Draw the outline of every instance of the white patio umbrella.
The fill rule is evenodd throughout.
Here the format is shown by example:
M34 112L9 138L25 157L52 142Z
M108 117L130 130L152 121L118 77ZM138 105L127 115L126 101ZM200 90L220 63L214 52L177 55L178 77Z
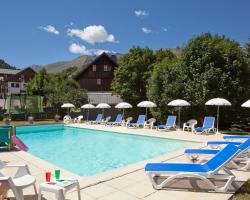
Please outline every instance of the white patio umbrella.
M85 105L81 106L81 108L86 109L87 109L87 122L89 118L89 109L93 109L96 107L94 105L90 104L83 104Z
M65 103L60 107L63 108L68 108L68 115L69 113L70 108L74 108L75 106L73 104L69 103Z
M95 107L98 108L102 109L102 113L104 117L104 109L112 108L111 107L109 104L105 103L100 103Z
M245 107L250 108L250 98L249 100L242 104L241 107Z
M126 102L120 102L122 103L118 103L115 107L115 108L122 109L123 109L123 119L124 117L124 109L130 108L134 107L132 105Z
M178 126L180 129L180 119L181 107L185 106L189 106L191 105L190 103L186 101L181 99L176 99L178 100L174 100L168 103L168 106L178 107Z
M146 121L147 119L147 109L149 108L156 107L156 104L154 102L150 101L144 101L140 102L138 105L137 103L137 107L145 107L146 109Z
M222 98L215 98L211 99L204 104L206 105L217 106L217 133L219 132L219 128L218 130L219 124L219 107L222 106L229 106L233 105L227 100Z

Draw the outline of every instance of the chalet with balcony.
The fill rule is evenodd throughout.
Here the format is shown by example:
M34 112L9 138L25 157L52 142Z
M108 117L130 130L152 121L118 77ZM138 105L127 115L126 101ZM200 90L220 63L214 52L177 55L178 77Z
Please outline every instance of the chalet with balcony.
M28 81L34 78L36 73L32 68L29 67L22 70L14 70L4 69L0 69L0 96L1 98L5 98L7 95L14 94L22 94L26 93L26 85Z
M111 83L114 77L114 71L117 66L118 57L115 55L111 55L105 52L100 55L96 57L93 61L83 66L83 67L81 71L76 77L76 81L80 83L81 88L85 89L89 92L88 93L89 102L95 104L103 102L111 104L115 104L121 102L122 100L117 96L112 95L111 90Z

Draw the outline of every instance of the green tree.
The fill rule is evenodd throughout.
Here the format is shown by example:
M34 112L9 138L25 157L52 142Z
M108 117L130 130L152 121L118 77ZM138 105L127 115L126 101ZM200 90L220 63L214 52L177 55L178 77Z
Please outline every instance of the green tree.
M249 38L247 43L245 45L245 50L248 57L250 60L250 38Z
M114 78L112 82L112 86L111 87L114 93L120 95L122 99L129 102L134 105L141 101L146 99L146 91L148 80L150 76L152 70L152 66L155 61L155 56L152 50L148 48L132 47L128 53L123 56L116 69L114 73Z
M47 87L50 80L51 80L51 76L49 75L45 69L41 69L32 80L28 83L27 88L28 95L29 94L38 95L47 96L45 95L49 92Z
M185 98L197 106L203 106L205 102L211 98L220 97L225 98L232 102L233 105L237 105L249 97L250 91L249 84L250 86L249 70L246 57L238 43L223 36L213 35L209 33L204 33L197 37L191 39L183 50L182 53L182 69L185 76Z
M63 103L68 102L73 103L76 107L80 107L83 104L87 102L87 94L85 90L81 89L79 85L75 80L70 77L68 77L64 74L60 73L56 74L49 74L44 70L40 70L34 79L29 82L27 88L28 94L41 95L45 97L45 100L46 106L52 107L58 110Z
M171 52L169 50L163 57L161 56L162 60L158 63L154 63L154 69L150 78L149 82L147 95L149 99L157 104L157 107L152 109L151 112L154 117L160 120L164 120L169 113L169 108L167 105L167 103L174 99L181 98L184 96L184 86L182 77L182 73L180 65L180 59Z

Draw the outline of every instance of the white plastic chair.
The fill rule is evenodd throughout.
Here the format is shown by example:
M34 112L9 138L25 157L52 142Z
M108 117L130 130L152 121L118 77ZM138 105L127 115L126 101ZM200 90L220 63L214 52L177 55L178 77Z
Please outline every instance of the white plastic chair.
M81 115L75 118L74 119L74 123L81 123L82 118L83 120L83 115Z
M72 121L71 117L68 115L66 115L65 117L64 115L63 122L67 124L67 123L71 123Z
M17 172L14 177L6 176L2 173L2 170L0 173L0 183L7 183L12 191L13 191L13 193L16 198L16 200L24 200L23 189L28 188L26 187L33 186L34 188L35 193L37 196L37 192L35 184L36 178L30 175L30 171L27 165L21 164L17 164L19 165L7 165L2 168L18 168Z
M151 118L149 119L148 119L144 125L144 128L148 128L153 129L154 125L154 124L156 121L156 119L155 118Z
M183 124L183 131L187 130L188 131L194 132L195 125L197 124L197 120L193 119L190 120Z

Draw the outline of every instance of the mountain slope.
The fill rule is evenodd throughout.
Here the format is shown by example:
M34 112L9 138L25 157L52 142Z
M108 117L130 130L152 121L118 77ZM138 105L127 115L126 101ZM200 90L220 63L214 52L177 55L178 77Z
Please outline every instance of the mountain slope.
M43 66L42 67L46 69L48 73L56 73L60 72L69 68L76 67L80 69L82 66L90 62L94 59L92 56L84 56L86 55L78 57L77 58L70 61L61 61L50 64Z
M7 63L2 59L0 59L0 68L5 69L16 69L16 68L12 66Z
M80 70L79 71L85 66L96 58L96 56L92 56L82 55L84 56L80 56L70 61L60 61L46 65L32 65L28 67L30 67L36 71L38 71L43 68L45 68L46 69L48 73L57 73L61 72L70 68L76 67ZM120 60L122 55L120 54L115 54L115 60L118 61Z

